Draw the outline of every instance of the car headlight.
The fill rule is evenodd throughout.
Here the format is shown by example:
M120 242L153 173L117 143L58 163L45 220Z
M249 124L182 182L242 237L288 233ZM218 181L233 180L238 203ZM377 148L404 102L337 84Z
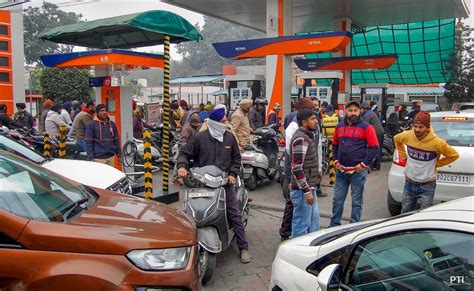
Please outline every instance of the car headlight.
M175 270L185 268L188 262L190 254L191 247L183 247L179 248L160 249L142 250L134 250L130 252L126 255L129 260L135 265L139 268L145 270L155 270L159 271L166 270Z

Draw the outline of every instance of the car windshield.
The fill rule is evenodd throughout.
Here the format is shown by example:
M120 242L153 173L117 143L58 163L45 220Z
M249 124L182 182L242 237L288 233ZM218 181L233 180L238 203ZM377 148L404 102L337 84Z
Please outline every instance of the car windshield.
M474 147L474 119L470 119L466 121L453 121L437 119L433 121L432 120L431 125L434 130L435 134L441 138L447 141L448 144L452 146L469 147Z
M45 158L35 151L9 138L2 135L0 135L0 149L3 150L7 151L24 158L39 164L43 163L45 160Z
M440 108L438 104L432 103L434 104L430 103L425 103L421 105L421 110L426 111L432 112L435 111L440 111ZM411 111L411 108L410 109Z
M438 104L434 103L422 103L421 108L422 111L430 111L428 112L440 111L440 108ZM395 112L395 108L394 105L389 105L387 109L387 117L391 115L390 114ZM405 103L407 112L411 112L413 109L411 104L406 104Z
M91 198L91 194L82 186L79 187L71 184L62 178L48 171L44 168L28 162L16 156L0 150L0 208L7 211L28 219L43 221L65 221L72 210L76 208L77 201L83 201Z

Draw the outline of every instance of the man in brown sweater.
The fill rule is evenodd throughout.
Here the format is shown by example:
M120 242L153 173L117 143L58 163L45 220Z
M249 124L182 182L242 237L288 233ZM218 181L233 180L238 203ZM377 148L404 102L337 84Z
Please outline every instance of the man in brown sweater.
M89 100L86 104L86 105L82 110L80 113L78 113L74 120L74 122L73 127L74 125L76 143L82 147L85 151L85 135L86 129L89 123L92 122L96 107L95 101L91 100Z

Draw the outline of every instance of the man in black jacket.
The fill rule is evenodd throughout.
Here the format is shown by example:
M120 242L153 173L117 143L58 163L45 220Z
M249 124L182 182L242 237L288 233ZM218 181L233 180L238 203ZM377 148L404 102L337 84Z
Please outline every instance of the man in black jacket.
M10 129L22 128L23 126L19 123L10 118L7 113L7 108L5 104L0 104L0 128L2 125Z
M212 110L207 121L208 125L208 129L197 134L181 148L177 159L178 169L178 176L182 178L187 177L189 166L189 161L193 159L195 167L203 167L209 165L214 165L229 174L229 185L225 186L226 196L226 203L228 219L233 226L235 232L240 253L240 259L242 263L250 263L252 258L248 250L248 242L246 238L241 212L238 207L235 185L237 176L240 172L241 164L241 157L238 143L234 135L227 128L225 113L225 108L221 108Z
M29 129L33 128L34 124L34 119L32 115L26 109L26 104L24 103L16 103L16 107L18 111L14 114L14 120L23 126Z

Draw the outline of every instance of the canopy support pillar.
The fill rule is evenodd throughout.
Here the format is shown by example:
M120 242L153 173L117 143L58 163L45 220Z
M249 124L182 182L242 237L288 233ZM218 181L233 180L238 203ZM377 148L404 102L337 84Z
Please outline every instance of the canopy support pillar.
M267 110L272 110L276 103L280 103L282 107L280 118L291 112L291 70L292 56L288 55L272 55L266 57L266 85L265 96L269 103ZM292 35L292 0L280 0L276 1L272 0L267 0L267 37L275 37L279 36Z
M170 151L170 92L169 84L170 78L170 36L165 34L164 39L164 80L163 89L164 87L163 96L163 183L162 187L163 193L168 193L169 187L169 177L170 159L169 155Z
M349 98L352 92L351 88L352 84L351 74L351 70L342 70L343 77L339 84L339 92L344 93L349 95ZM352 20L349 18L343 18L341 19L336 19L334 22L334 31L346 31L351 32L352 24ZM342 57L347 57L351 56L351 45L352 41L350 41L341 51L333 54L333 56Z

